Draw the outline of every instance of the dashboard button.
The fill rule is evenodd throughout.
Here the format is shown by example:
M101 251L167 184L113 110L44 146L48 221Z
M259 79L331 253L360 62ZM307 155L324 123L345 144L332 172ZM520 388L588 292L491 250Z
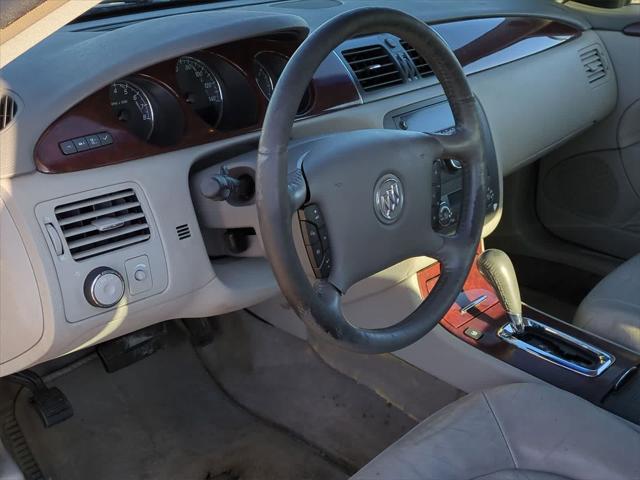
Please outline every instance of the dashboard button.
M313 223L306 221L301 221L301 225L302 233L305 245L314 245L320 243L320 236L317 227Z
M97 148L101 146L102 146L99 137L96 135L90 135L86 137L85 137L90 148Z
M102 132L98 134L97 135L100 141L101 145L109 145L113 143L113 139L111 134L107 132Z
M310 245L306 247L307 252L313 268L318 268L322 265L324 258L325 254L324 250L320 244Z
M61 150L64 155L69 155L77 152L76 146L75 145L73 141L69 140L67 141L61 142L59 145Z
M86 138L84 137L79 137L72 140L78 152L80 152L85 151L90 149L89 144Z
M303 211L304 219L313 223L319 227L324 226L324 220L321 213L320 208L316 205L310 205L305 207Z

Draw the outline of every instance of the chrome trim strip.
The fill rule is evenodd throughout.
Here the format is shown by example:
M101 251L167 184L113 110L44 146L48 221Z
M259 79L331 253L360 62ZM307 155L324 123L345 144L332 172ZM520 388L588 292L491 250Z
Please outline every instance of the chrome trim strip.
M511 323L506 324L498 330L497 335L503 340L529 353L556 365L584 376L591 377L596 377L600 375L610 367L616 361L613 355L603 351L592 345L534 320L525 317L525 324L527 328L541 329L551 336L555 336L573 344L594 354L599 358L599 364L597 368L593 369L582 366L532 345L514 336L515 331Z
M459 311L461 314L465 314L471 309L477 306L483 302L488 298L488 295L482 295L477 298L465 306L460 308Z

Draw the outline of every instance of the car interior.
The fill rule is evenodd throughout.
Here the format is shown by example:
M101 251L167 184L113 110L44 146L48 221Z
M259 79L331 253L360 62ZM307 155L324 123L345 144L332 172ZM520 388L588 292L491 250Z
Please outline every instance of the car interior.
M60 0L3 0L0 88L0 480L117 479L252 480L260 479L519 480L640 480L640 0Z

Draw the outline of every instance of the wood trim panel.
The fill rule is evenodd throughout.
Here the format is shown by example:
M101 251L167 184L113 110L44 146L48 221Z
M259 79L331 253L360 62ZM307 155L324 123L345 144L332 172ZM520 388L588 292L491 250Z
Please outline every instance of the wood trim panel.
M259 130L268 104L256 85L252 60L256 53L263 51L275 51L291 57L301 40L292 36L284 37L249 39L205 50L223 57L240 71L248 81L255 96L246 101L257 102L258 122L229 132L210 128L178 94L174 71L176 59L168 60L137 72L163 85L178 101L185 120L184 132L178 144L162 147L145 142L126 130L115 117L109 105L108 86L81 101L64 114L45 131L37 143L34 153L35 162L38 170L45 173L63 173L109 165L216 141ZM433 26L449 43L464 66L470 65L471 71L486 69L550 48L580 35L580 29L556 21L531 17L472 19L441 24ZM330 110L351 105L360 100L358 90L337 55L330 55L319 68L312 83L312 106L305 116L320 115ZM107 131L114 139L114 144L66 156L60 151L59 143L74 138L93 134ZM539 38L534 45L524 43L533 38ZM460 46L461 38L468 39Z
M500 339L497 335L497 330L508 321L506 313L497 299L490 305L493 300L485 302L483 308L475 309L466 315L460 315L459 310L463 302L457 301L441 322L441 326L460 339L484 352L549 383L580 396L596 404L600 404L624 372L633 366L640 364L640 356L601 338L579 329L570 324L525 305L522 307L524 315L593 345L615 356L615 363L601 375L593 378L583 376L560 367L526 352ZM463 298L477 298L479 293L491 294L495 297L493 290L480 274L474 263L459 300ZM418 273L418 280L427 295L437 280L440 269L439 264L435 264ZM484 333L480 340L474 340L463 333L469 327Z
M164 86L179 102L185 121L185 129L179 142L170 146L157 146L140 139L125 129L112 112L110 107L108 87L103 88L74 106L47 129L38 142L35 149L35 159L38 170L45 173L56 173L69 172L108 165L168 152L215 141L259 130L267 107L267 100L260 91L254 76L253 57L260 51L274 51L290 57L299 44L299 40L250 39L203 51L219 55L237 68L245 76L255 96L245 101L257 102L258 122L236 130L224 131L213 128L200 118L186 101L179 96L175 76L175 59L160 63L136 73L147 77ZM331 55L319 68L311 85L312 97L311 107L304 117L319 115L330 109L349 104L359 100L359 93L337 57ZM59 143L74 138L93 134L108 131L114 139L114 144L65 156L60 150Z

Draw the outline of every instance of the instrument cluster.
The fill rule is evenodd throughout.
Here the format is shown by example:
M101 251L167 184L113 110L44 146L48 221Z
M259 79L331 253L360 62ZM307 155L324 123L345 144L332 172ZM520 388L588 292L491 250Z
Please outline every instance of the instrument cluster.
M251 64L251 71L245 72L225 58L213 52L203 51L179 57L173 65L172 78L165 83L143 74L136 74L113 82L109 87L109 100L112 113L124 128L143 141L160 146L170 146L179 142L186 128L184 105L190 109L212 129L222 132L240 129L254 125L258 122L260 105L270 100L278 80L290 58L280 52L264 50L254 55ZM310 85L301 102L298 114L303 116L312 106L312 89Z

